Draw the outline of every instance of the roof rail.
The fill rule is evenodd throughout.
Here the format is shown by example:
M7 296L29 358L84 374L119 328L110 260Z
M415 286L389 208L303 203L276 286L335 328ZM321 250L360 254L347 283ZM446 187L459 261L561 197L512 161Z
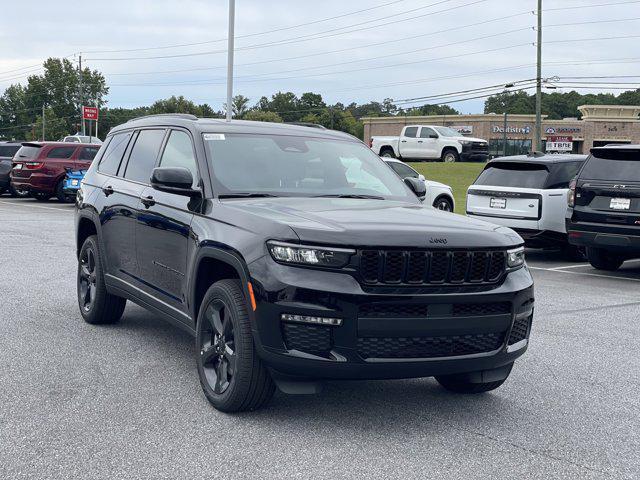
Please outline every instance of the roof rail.
M186 113L165 113L161 114L151 114L133 118L128 120L127 123L130 122L139 120L144 119L158 117L174 117L181 118L189 120L198 120L198 117L194 115Z
M527 153L527 157L532 157L537 158L546 156L546 153L538 151L532 151Z
M301 122L295 121L293 122L286 122L287 124L301 126L326 130L328 129L322 125L308 122Z

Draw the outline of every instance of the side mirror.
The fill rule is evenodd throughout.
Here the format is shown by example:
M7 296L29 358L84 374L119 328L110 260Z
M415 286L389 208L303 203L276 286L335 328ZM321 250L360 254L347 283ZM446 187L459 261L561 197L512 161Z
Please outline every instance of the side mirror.
M414 192L417 197L421 198L426 195L426 187L423 181L412 177L408 177L404 179L405 184Z
M419 174L418 177L419 180L423 182L426 180L424 175L423 174Z
M158 167L153 170L151 178L151 187L157 190L191 197L200 195L200 190L192 188L193 182L193 177L190 171L183 167Z

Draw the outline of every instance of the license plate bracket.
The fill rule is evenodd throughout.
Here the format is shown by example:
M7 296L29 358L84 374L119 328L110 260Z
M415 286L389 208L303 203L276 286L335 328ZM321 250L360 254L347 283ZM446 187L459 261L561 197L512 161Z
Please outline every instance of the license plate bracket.
M630 198L611 198L609 208L613 210L630 210L631 200Z
M490 208L502 209L506 209L507 199L505 198L501 198L491 197L490 200Z

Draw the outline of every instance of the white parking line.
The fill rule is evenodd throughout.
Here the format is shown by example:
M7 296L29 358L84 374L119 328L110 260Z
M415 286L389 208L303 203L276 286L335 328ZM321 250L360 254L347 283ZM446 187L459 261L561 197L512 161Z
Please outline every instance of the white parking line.
M0 200L0 203L22 207L38 208L51 210L62 211L71 210L71 209L63 207L61 208L49 207L38 205L22 203L12 202L10 201Z
M633 278L616 276L600 274L583 272L579 272L563 270L559 270L556 268L549 268L535 267L529 266L528 268L532 270L539 270L552 272L569 274L590 276L606 278L611 279L625 280L635 282L640 282L640 279L637 278Z

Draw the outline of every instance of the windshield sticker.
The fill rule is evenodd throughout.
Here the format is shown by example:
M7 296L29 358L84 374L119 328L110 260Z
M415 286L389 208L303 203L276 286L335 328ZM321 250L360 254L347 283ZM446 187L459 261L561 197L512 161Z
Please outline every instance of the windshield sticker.
M223 134L206 133L202 135L205 141L214 141L225 140L225 135Z

